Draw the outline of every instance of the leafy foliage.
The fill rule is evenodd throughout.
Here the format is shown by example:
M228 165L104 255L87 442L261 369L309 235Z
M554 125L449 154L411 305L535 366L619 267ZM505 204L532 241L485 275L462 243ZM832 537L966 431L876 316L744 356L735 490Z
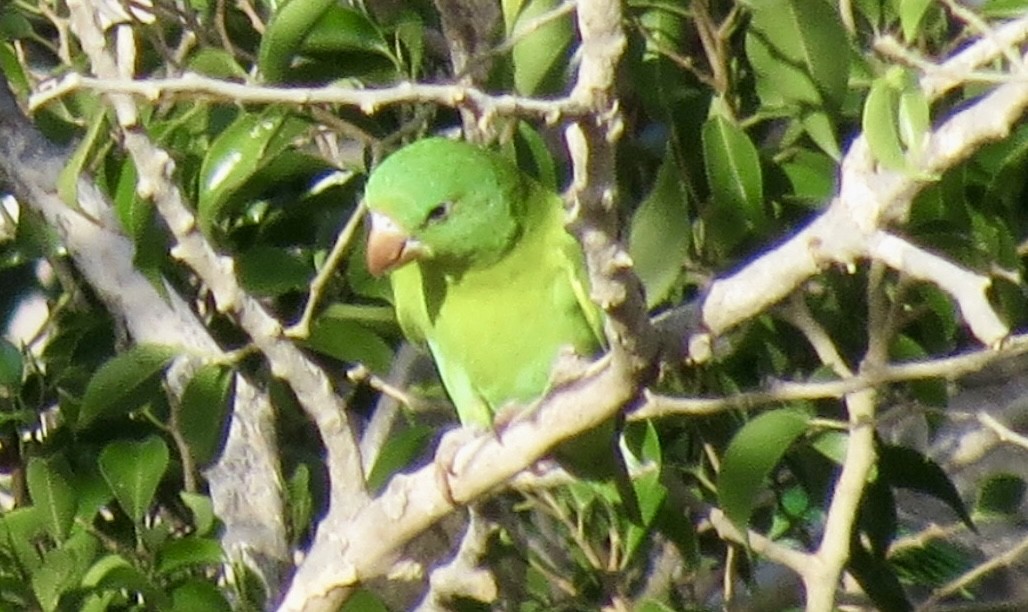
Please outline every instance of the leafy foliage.
M554 191L567 187L572 173L558 145L562 116L496 111L466 97L446 107L437 91L412 85L462 82L480 90L557 101L574 87L582 34L569 5L551 0L505 0L458 29L439 11L463 2L256 1L156 3L151 16L124 19L134 38L136 79L152 82L154 97L138 99L138 132L167 151L175 165L168 177L140 176L108 100L87 87L72 87L32 108L32 123L53 140L74 145L55 190L76 211L83 174L112 202L122 230L135 246L134 264L159 290L186 296L216 344L241 350L197 366L180 347L130 345L120 318L71 263L60 236L23 202L16 217L0 202L0 282L0 316L7 320L23 290L39 291L49 308L42 333L18 343L0 339L0 457L11 499L0 519L0 606L21 609L221 609L263 605L288 585L259 583L239 566L228 581L207 476L226 441L239 378L253 380L272 397L279 450L276 486L285 491L289 541L298 550L309 545L330 493L324 448L276 372L249 342L232 303L217 303L171 247L176 240L147 190L160 180L171 181L189 202L202 235L232 269L239 283L286 327L305 320L309 334L295 340L339 385L347 371L358 384L347 395L353 421L370 430L383 409L371 389L400 362L402 335L390 311L388 285L367 273L359 232L345 245L335 241L357 215L364 178L379 160L407 141L456 128L493 145ZM765 253L826 209L838 186L839 162L861 134L876 165L920 182L908 214L893 220L898 235L990 280L989 302L1013 329L1024 326L1024 194L1028 128L1022 125L940 173L918 173L933 126L979 99L992 82L971 82L937 97L925 92L918 63L871 51L887 32L913 56L940 61L981 33L980 24L928 1L833 3L816 0L711 1L627 0L621 4L628 46L620 68L616 219L654 314L704 297L712 283ZM495 525L478 560L494 575L501 600L508 609L593 609L621 600L651 610L705 608L721 602L698 587L720 572L737 572L757 594L760 557L748 545L753 534L792 550L816 551L854 435L846 401L829 397L758 405L726 402L725 409L628 423L622 436L646 524L632 525L605 491L579 484L497 494L482 511ZM859 367L879 339L890 363L923 361L979 347L952 295L931 282L857 261L850 270L826 265L788 303L758 312L715 341L715 357L705 363L665 362L653 392L666 396L728 398L781 381L824 382ZM1026 475L1003 472L958 487L929 445L905 446L884 417L906 409L928 442L943 438L951 389L936 377L877 385L881 423L873 420L875 462L853 504L846 566L872 606L899 610L957 577L979 560L949 540L903 546L906 532L924 528L904 513L903 498L912 490L941 504L953 531L970 534L978 519L1021 516ZM59 2L20 0L0 5L0 71L21 101L46 90L46 80L88 70L89 61ZM388 491L395 475L422 466L452 416L434 408L446 400L431 373L407 382L407 407L366 467L369 491ZM346 609L403 609L412 603L390 601L390 588L360 590ZM160 89L161 80L189 73L225 86L184 93ZM826 357L788 309L803 309L833 347L837 363ZM300 87L368 96L356 103L296 99ZM1024 2L987 2L978 17L1023 16ZM721 508L742 541L710 528L709 509ZM374 90L409 87L398 102L379 102ZM40 281L30 270L39 261L57 271L56 281ZM242 99L226 86L275 85ZM671 579L654 569L668 559L681 570ZM989 594L971 584L961 596L982 598Z

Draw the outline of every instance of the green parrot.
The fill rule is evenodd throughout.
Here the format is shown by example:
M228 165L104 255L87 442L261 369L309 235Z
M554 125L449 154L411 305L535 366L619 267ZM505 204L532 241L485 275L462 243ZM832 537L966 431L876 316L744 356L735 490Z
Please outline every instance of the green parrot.
M497 414L510 405L528 406L547 392L554 364L564 350L589 358L604 349L603 313L590 299L582 247L565 229L565 213L560 197L534 181L502 156L461 141L427 137L392 154L371 173L364 196L371 217L366 254L369 271L375 275L389 273L398 321L410 341L428 346L462 424L491 429ZM641 522L638 503L617 443L618 422L614 420L559 445L553 455L570 472L589 481L614 480L625 511L634 522Z

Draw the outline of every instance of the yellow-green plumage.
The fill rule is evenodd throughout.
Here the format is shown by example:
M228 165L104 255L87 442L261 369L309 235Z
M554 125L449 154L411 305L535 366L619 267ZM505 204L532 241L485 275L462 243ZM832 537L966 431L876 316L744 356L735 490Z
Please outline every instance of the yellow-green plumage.
M559 197L541 187L501 156L465 143L433 138L417 142L393 154L374 171L366 188L366 201L374 220L369 245L369 269L390 274L397 317L407 337L428 346L462 423L490 427L497 412L512 404L526 406L546 393L554 364L563 349L591 357L603 349L602 313L590 299L581 248L565 228L565 213ZM555 453L571 471L593 478L625 477L612 423L561 446ZM621 500L636 514L634 492L631 500ZM395 241L380 237L389 233Z

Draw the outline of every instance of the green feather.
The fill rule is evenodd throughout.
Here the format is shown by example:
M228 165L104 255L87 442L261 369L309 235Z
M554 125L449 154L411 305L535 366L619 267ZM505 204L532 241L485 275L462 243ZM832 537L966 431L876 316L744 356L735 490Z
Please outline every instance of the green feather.
M581 246L565 229L565 212L559 196L541 187L501 156L465 143L436 138L416 142L386 159L369 177L365 197L370 212L386 217L419 245L419 257L390 271L397 318L410 340L428 345L462 424L490 428L497 412L511 404L526 406L546 393L553 367L562 350L573 349L577 355L589 357L603 350L602 312L588 297L588 283ZM573 474L592 479L617 478L622 499L631 516L638 517L637 503L616 444L614 421L559 447L554 453Z

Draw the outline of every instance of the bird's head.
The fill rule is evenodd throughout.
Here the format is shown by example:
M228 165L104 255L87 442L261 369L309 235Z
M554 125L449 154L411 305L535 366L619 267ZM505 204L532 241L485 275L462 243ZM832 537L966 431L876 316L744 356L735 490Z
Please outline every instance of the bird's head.
M437 266L440 271L459 274L476 266L485 266L498 260L514 243L520 230L519 217L526 186L518 169L501 156L466 143L439 138L429 138L414 143L394 153L373 171L366 186L365 197L371 220L367 246L367 263L369 271L376 276L387 273L413 260Z

